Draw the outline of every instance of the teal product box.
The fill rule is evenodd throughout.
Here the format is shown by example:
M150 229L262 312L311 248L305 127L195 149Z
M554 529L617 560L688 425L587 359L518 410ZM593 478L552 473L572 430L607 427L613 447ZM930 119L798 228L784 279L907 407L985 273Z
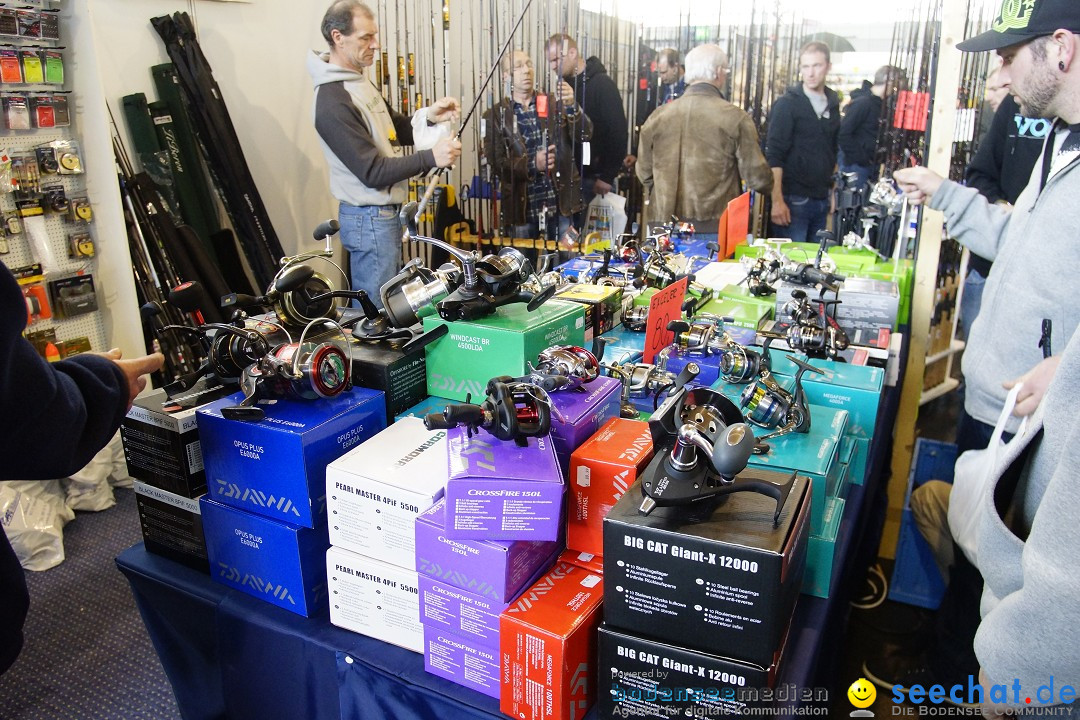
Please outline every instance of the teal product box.
M281 522L209 499L204 496L200 502L211 577L216 581L305 617L326 613L327 579L324 558L329 542L325 523L314 529Z
M825 509L824 530L820 535L810 535L807 553L806 570L803 578L802 593L827 599L831 591L831 582L835 559L835 547L846 501L842 498L833 497L828 499Z
M463 401L470 393L475 403L483 399L489 379L505 375L517 377L526 375L528 362L535 363L540 353L551 346L562 345L584 346L585 340L585 306L576 302L552 299L531 313L523 302L501 306L492 315L469 322L459 321L447 323L436 315L425 316L423 327L426 332L448 323L448 333L427 346L427 394Z
M448 404L460 402L443 397L434 396L430 396L395 416L394 421L396 422L406 417L416 417L422 419L428 414L437 413L442 413Z
M866 438L861 438L846 434L841 441L841 457L848 466L848 480L854 485L864 485L866 478L869 445L870 440Z
M615 378L598 377L578 390L554 392L550 394L553 409L550 436L564 476L568 474L571 453L595 434L607 421L620 416L621 381Z
M226 419L221 414L221 408L238 404L243 396L238 393L210 404L198 411L198 422L209 495L214 500L285 522L311 528L326 522L325 491L326 466L332 461L387 427L383 392L360 388L354 388L335 397L310 400L283 399L261 404L267 417L257 422Z
M645 332L632 331L621 325L602 335L603 349L602 357L604 362L614 362L622 364L633 362L639 362L643 354L645 343Z
M812 496L810 534L820 534L824 527L824 511L826 498L834 495L842 479L842 465L839 454L840 443L848 418L846 411L811 405L811 430L807 433L791 433L767 441L771 448L767 454L751 456L748 467L773 470L784 473L796 472L810 478L812 485L811 492ZM768 433L764 429L755 427L754 434L760 436Z
M816 368L822 370L823 374L803 373L802 384L810 404L845 410L849 413L847 433L859 438L869 439L873 435L886 372L883 368L819 359L807 360ZM783 355L774 353L773 364L777 371L794 372L796 366ZM799 358L806 360L805 355Z
M454 539L555 541L562 537L565 486L559 463L549 436L528 438L524 448L511 441L501 441L481 430L469 437L466 428L458 427L450 429L448 437L448 478L445 495L446 503L445 535Z

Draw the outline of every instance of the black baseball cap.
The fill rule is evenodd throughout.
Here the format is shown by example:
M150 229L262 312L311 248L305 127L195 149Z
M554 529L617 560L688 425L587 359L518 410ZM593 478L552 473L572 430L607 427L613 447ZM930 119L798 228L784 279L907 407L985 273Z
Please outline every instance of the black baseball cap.
M1080 32L1080 3L1076 0L1002 0L999 11L991 23L991 29L957 44L957 49L966 52L978 52L995 50L1038 37L1052 34L1059 28Z

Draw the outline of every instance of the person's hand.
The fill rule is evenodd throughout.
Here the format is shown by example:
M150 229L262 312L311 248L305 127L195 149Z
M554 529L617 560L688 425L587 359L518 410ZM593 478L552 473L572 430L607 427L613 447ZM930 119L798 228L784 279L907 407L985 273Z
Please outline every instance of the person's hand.
M558 89L559 101L562 103L564 107L568 109L573 107L576 100L573 87L564 80L559 83Z
M612 185L598 178L597 178L594 183L593 189L595 194L603 196L612 191Z
M936 192L944 180L941 176L925 167L911 167L897 170L893 173L893 178L904 193L912 205L920 205L929 200Z
M623 163L624 168L628 170L632 170L636 164L637 156L630 154L625 157Z
M1007 381L1002 384L1005 389L1012 389L1018 382L1024 382L1023 388L1019 391L1013 414L1021 417L1031 415L1039 405L1055 373L1060 362L1060 356L1052 356L1044 359L1021 377Z
M147 381L145 376L162 368L164 361L163 354L157 353L132 359L122 359L122 351L118 348L114 348L100 355L118 364L127 379L129 395L126 409L130 409L136 396L145 388Z
M538 151L535 156L535 163L536 167L539 172L545 172L555 164L555 145L552 144L547 147L546 152L543 150Z
M773 197L771 207L770 218L773 224L781 226L788 226L791 222L791 217L790 210L788 206L782 197Z
M462 145L460 141L450 138L441 138L432 149L436 166L440 168L444 168L452 166L461 155Z
M432 123L449 122L456 122L460 117L460 112L461 108L457 99L452 97L443 97L437 101L428 108L427 115L428 121Z

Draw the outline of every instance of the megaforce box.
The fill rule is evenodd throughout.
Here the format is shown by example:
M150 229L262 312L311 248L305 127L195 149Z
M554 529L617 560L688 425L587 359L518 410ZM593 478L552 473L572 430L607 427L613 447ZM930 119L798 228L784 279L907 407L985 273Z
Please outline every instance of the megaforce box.
M679 717L723 717L744 715L748 708L771 704L762 697L772 697L780 662L766 669L713 654L705 653L626 633L606 623L599 627L599 660L598 717L638 717L664 719Z
M262 405L267 417L257 422L225 419L220 409L239 403L243 396L238 393L199 409L198 418L209 493L214 500L290 523L312 528L325 520L325 487L326 465L387 426L382 392L360 388L354 388L333 398L308 401L284 399Z
M464 589L495 602L509 602L532 579L536 572L559 548L558 542L478 540L451 539L446 532L445 502L440 501L417 517L415 522L416 546L415 568L419 573Z
M209 566L199 500L178 495L140 481L134 481L134 487L141 529L147 551L164 556L205 573L209 572Z
M353 381L356 386L383 391L387 418L393 418L427 397L426 387L426 355L420 348L408 354L399 349L388 347L384 344L356 340L355 336L349 348L352 360Z
M420 418L408 417L395 423L331 463L326 469L326 493L329 516L330 544L410 569L414 568L415 548L415 520L418 514L429 508L442 496L447 477L445 430L427 430Z
M578 303L552 299L531 313L522 302L499 307L493 315L468 322L458 321L449 323L449 334L427 345L427 388L429 394L463 401L469 393L475 399L483 398L488 381L494 377L505 375L516 377L526 374L528 361L535 362L542 350L555 345L584 345L584 306ZM424 317L423 326L425 332L447 323L436 315Z
M700 508L658 507L648 517L637 512L642 497L639 479L604 520L605 613L608 624L643 636L767 667L772 664L794 609L805 567L810 505L807 478L797 476L776 526L773 522L775 500L752 492L733 493L717 506ZM748 469L739 475L769 482L785 482L787 475Z
M333 625L417 652L423 653L423 628L420 622L417 572L331 546L325 555L325 565L330 593L330 620Z
M423 630L424 638L424 667L427 672L480 692L490 697L500 698L500 685L499 646L478 645L474 640L461 637L437 627L425 625Z
M284 523L213 501L204 496L200 501L212 579L306 617L324 613L326 608L326 579L323 555L328 545L325 525L320 528L312 529Z
M804 355L798 356L823 372L819 374L806 372L801 381L808 400L812 404L849 411L849 420L846 433L859 438L871 438L874 431L884 380L885 372L883 368L819 359L807 360ZM778 372L790 372L797 368L787 355L780 355L774 359Z
M597 629L602 619L603 576L575 565L558 563L500 616L500 647L502 680L501 711L520 720L539 720L544 717L559 720L576 720L583 717L596 698L595 670Z
M567 548L596 555L603 555L603 519L653 457L652 439L647 423L615 417L611 419L591 438L575 451L571 457L568 481L570 499L567 511Z
M550 396L553 408L550 437L564 474L568 470L571 455L578 447L595 433L608 421L619 416L620 404L621 380L609 377L598 377L578 390L553 392Z
M448 437L448 478L446 490L446 536L455 539L522 540L550 541L560 539L565 486L550 437L528 438L524 448L511 441L500 441L482 431L469 437L465 428L451 428Z

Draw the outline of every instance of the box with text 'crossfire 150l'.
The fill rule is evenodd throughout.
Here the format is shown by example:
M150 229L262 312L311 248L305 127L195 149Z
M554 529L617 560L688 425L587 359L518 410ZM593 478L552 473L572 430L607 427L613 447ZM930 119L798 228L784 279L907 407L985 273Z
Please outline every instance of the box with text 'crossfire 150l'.
M551 394L553 415L551 423L550 437L564 474L568 471L571 454L611 419L619 417L622 384L617 378L599 377L573 391L559 391Z
M811 502L808 478L796 476L776 525L773 521L776 505L775 499L755 492L733 492L720 502L702 501L702 507L656 507L648 516L638 513L643 497L639 480L630 488L604 520L605 619L611 626L681 646L767 667L772 665L790 621L801 586L806 560ZM775 483L787 481L790 475L747 468L739 477Z

